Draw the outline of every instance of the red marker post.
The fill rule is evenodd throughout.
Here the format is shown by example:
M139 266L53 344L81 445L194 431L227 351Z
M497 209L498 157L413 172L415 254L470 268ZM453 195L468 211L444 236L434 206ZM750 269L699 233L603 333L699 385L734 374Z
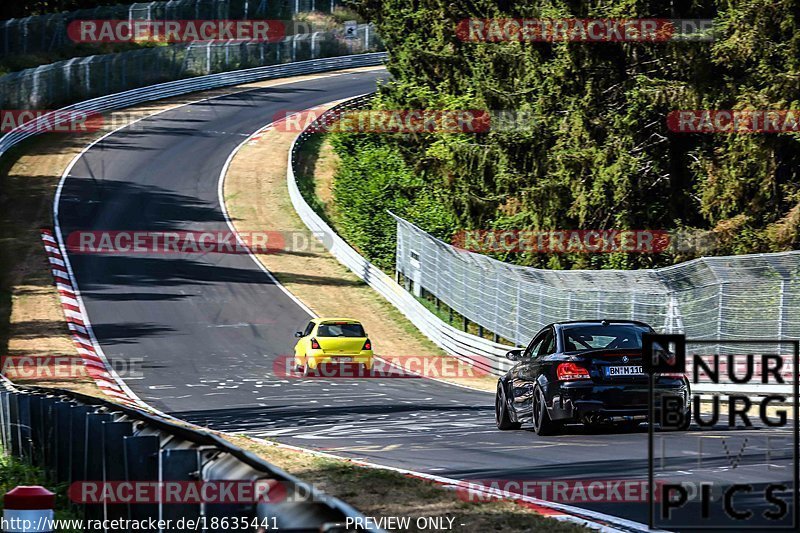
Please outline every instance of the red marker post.
M9 533L18 533L37 532L42 533L54 531L54 519L55 494L40 486L18 486L4 495L3 531Z

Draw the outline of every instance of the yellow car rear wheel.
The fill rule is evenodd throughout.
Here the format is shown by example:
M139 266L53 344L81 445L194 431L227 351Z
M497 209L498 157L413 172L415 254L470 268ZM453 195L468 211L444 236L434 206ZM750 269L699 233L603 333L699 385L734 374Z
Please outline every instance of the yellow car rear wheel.
M310 366L308 358L306 357L304 366L302 367L303 371L302 369L303 376L312 376L316 374L316 373L315 369L310 368Z

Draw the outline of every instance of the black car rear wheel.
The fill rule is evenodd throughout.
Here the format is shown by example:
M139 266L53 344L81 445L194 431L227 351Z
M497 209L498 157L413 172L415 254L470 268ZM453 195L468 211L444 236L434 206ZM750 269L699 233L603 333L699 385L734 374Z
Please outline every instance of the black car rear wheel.
M557 433L559 428L559 424L552 421L546 406L545 398L541 388L537 385L534 391L533 398L533 423L535 434L542 436L553 435Z
M507 403L504 386L500 382L498 385L496 395L496 424L499 430L513 430L521 428L521 423L512 421L510 415Z

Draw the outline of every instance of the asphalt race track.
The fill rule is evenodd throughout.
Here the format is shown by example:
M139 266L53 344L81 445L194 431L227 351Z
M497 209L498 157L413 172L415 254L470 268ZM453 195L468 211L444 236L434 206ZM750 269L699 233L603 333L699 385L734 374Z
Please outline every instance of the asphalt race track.
M603 432L574 427L564 436L541 438L529 431L499 432L493 424L493 395L423 379L287 379L273 376L273 364L279 355L292 353L293 335L307 320L309 315L266 276L248 255L219 254L125 255L69 255L95 333L109 360L133 362L141 374L125 377L130 388L152 406L189 421L227 431L235 431L376 462L454 478L480 480L598 480L647 479L647 434L645 429ZM62 235L78 230L228 230L218 199L218 177L227 157L247 136L272 120L278 110L298 110L371 91L383 73L347 74L234 94L169 110L113 134L84 153L64 185L59 206ZM757 483L782 480L791 486L790 433L764 430L701 432L695 428L687 433L664 435L664 469L656 472L671 479ZM645 503L572 501L567 503L640 522L648 521ZM784 435L781 451L765 454L766 435ZM723 525L720 502L712 502L713 522ZM311 277L304 282L324 285L332 280ZM754 511L770 505L753 499ZM357 310L343 309L342 314L358 316ZM744 506L748 498L740 496L736 504Z

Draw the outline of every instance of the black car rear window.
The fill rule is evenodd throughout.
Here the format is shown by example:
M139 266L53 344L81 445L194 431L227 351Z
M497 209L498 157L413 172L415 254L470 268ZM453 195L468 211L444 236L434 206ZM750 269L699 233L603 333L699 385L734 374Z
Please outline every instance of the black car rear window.
M319 326L317 335L321 337L365 337L365 333L361 324L355 323L343 323L341 324L322 324Z
M651 330L642 326L630 324L610 324L606 326L600 325L576 325L563 327L564 352L586 351L600 349L642 349L642 334Z

